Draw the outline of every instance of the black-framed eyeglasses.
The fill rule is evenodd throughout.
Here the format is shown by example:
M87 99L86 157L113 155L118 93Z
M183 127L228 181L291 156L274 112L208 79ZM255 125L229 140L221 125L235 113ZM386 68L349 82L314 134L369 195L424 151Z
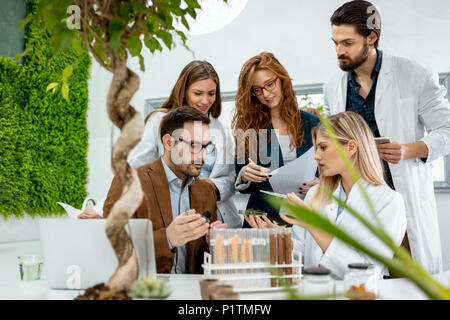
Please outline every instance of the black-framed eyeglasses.
M210 141L210 142L204 145L200 143L191 141L185 140L181 137L179 137L178 140L187 144L190 145L190 149L191 153L196 154L197 154L203 150L204 148L207 154L211 154L215 149L215 145L214 143Z
M276 77L274 79L269 81L261 87L253 87L251 90L252 95L257 96L262 95L263 93L263 89L265 89L267 91L272 92L276 87L276 81L280 78Z

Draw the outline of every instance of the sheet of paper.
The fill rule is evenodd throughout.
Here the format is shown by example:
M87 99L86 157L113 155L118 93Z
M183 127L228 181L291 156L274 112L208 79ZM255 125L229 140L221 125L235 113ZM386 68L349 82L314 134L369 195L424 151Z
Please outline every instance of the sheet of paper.
M64 208L67 214L68 214L71 219L77 219L77 217L81 212L83 210L77 209L65 203L60 202L56 202Z
M273 192L262 190L260 190L260 192L270 195L278 197L285 199L287 199L287 196L285 194L281 194Z
M315 155L314 148L310 148L307 152L295 160L279 168L272 171L272 177L268 179L275 193L284 194L292 192L298 194L300 186L305 182L313 180L317 169L317 163L314 157Z

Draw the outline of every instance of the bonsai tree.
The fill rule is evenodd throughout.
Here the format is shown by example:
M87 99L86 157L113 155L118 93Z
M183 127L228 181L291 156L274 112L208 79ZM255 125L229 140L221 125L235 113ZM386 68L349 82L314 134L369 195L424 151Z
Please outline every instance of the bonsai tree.
M145 47L152 53L163 50L162 43L170 50L178 39L187 50L185 29L189 30L188 16L196 19L196 11L200 6L197 0L153 0L39 0L36 12L29 15L21 22L21 28L31 21L40 23L49 34L52 53L56 54L66 48L73 48L81 52L86 49L102 67L111 72L113 76L107 96L107 113L112 122L121 130L121 134L113 148L111 158L112 170L122 185L123 191L120 198L113 207L106 223L106 233L118 259L118 267L107 283L108 288L113 292L127 291L138 277L139 271L138 255L131 239L125 229L125 225L142 202L143 194L136 171L127 164L128 153L140 141L144 128L143 117L129 104L139 86L140 81L138 75L127 67L127 61L130 56L139 58L140 68L145 71L144 59L142 53ZM69 101L69 88L67 81L74 67L70 65L64 69L60 82L47 84L47 91L51 90L54 94L60 87L62 96Z

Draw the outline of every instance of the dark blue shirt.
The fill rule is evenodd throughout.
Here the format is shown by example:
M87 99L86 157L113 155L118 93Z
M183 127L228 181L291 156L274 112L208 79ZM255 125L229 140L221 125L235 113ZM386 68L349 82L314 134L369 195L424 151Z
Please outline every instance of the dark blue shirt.
M361 86L356 80L352 71L348 73L347 99L346 106L346 111L352 111L357 113L362 116L371 129L375 137L380 137L379 129L378 128L375 117L375 96L378 77L382 63L382 51L377 50L377 59L371 74L372 84L371 90L365 99L359 94ZM389 167L386 161L382 161L385 173L385 177L386 181L391 188L395 190Z
M365 120L368 124L376 138L380 136L374 113L375 107L375 94L378 77L380 70L382 62L382 52L377 50L377 58L376 63L372 71L371 76L372 81L373 81L371 89L365 100L359 93L361 86L356 80L352 71L348 73L347 101L346 106L346 111L353 111L361 115Z

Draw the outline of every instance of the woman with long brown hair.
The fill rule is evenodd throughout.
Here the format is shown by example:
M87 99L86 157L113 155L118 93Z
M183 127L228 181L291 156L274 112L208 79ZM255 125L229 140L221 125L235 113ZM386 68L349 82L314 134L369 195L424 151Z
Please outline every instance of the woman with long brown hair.
M267 213L271 219L281 222L278 215L279 209L269 205L261 191L273 191L269 178L272 170L281 167L302 156L312 148L311 130L320 121L317 117L309 113L299 110L295 92L289 74L277 59L270 53L263 52L248 60L241 69L236 100L236 112L233 119L232 125L235 131L236 141L236 170L238 174L236 181L236 188L242 193L251 193L247 209L261 210ZM291 190L291 191L305 194L314 181L303 181L304 187L299 190ZM252 217L245 216L246 220ZM315 171L310 174L314 176Z
M190 106L208 115L210 119L209 127L212 140L216 147L212 153L207 155L200 174L199 178L213 185L217 192L218 200L218 217L230 227L240 227L242 223L231 197L235 194L234 182L235 178L233 144L230 135L226 133L218 118L222 110L219 77L212 65L206 61L195 60L186 65L181 72L172 90L170 95L161 107L149 113L145 120L145 129L141 141L130 153L128 160L131 167L138 167L152 162L164 154L164 148L159 137L159 128L162 118L169 112L182 106ZM82 214L81 218L88 218L88 216ZM101 212L101 207L95 211Z

